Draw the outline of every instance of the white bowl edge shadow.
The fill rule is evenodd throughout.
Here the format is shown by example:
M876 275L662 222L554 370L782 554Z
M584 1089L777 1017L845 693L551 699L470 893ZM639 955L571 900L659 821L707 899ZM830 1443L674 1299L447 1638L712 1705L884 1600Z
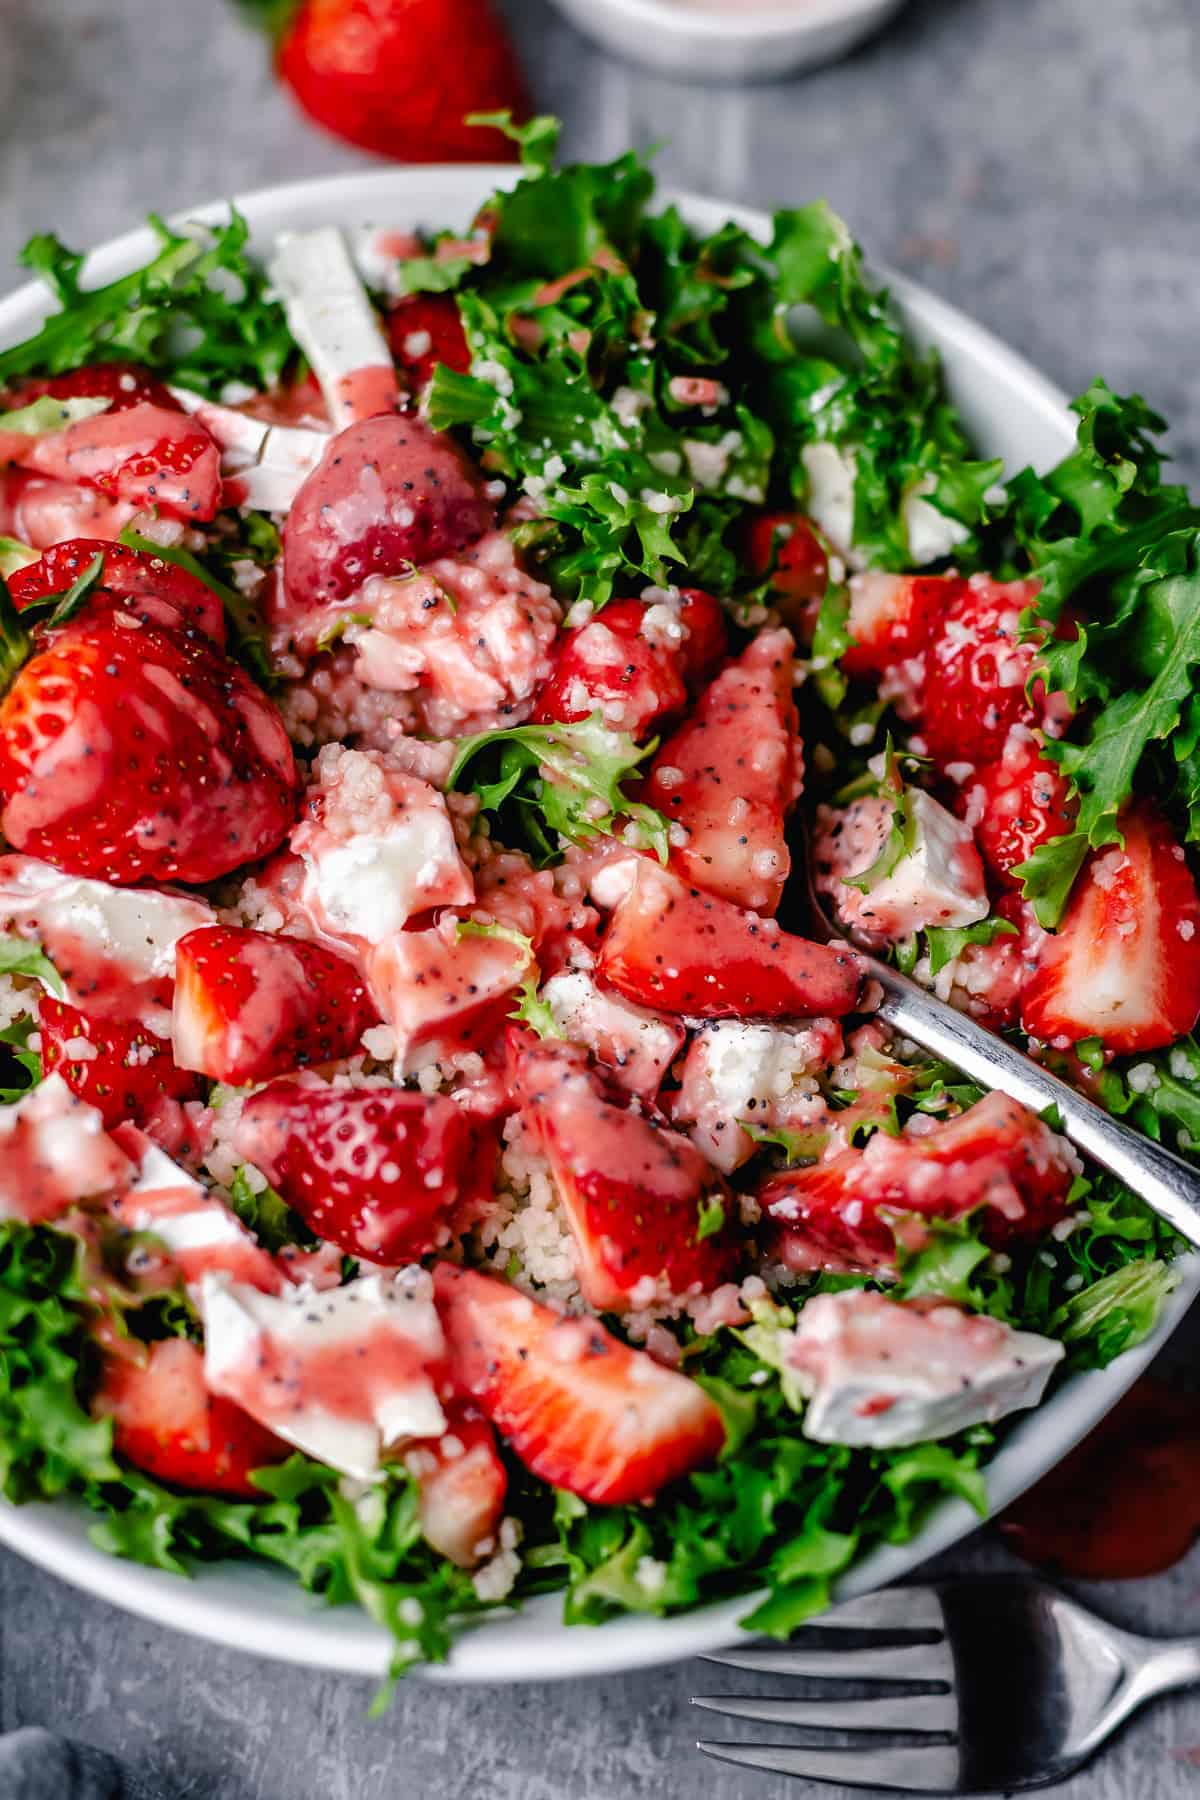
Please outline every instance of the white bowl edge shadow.
M191 1580L110 1557L87 1541L90 1514L76 1502L0 1504L0 1542L59 1577L140 1616L230 1648L301 1665L378 1678L389 1661L388 1635L355 1607L323 1608L284 1571L235 1561L200 1567ZM539 1681L618 1673L689 1657L733 1643L755 1597L724 1601L673 1618L620 1617L597 1627L564 1627L557 1595L471 1625L458 1640L448 1663L420 1671L431 1678L459 1682ZM941 352L949 388L981 453L1003 456L1008 467L1050 464L1074 438L1064 395L1014 352L962 314L908 280L887 276L913 337ZM403 227L465 223L488 192L515 179L512 168L430 168L341 176L261 190L236 202L261 235L326 223ZM1015 1426L987 1471L990 1511L1002 1511L1088 1433L1145 1369L1200 1291L1200 1256L1179 1262L1180 1282L1153 1337L1104 1370L1070 1377L1050 1400ZM905 1546L877 1548L838 1583L837 1596L845 1599L899 1579L977 1528L980 1519L964 1501L950 1500L938 1506L917 1538ZM30 284L0 301L0 345L20 340L52 309L41 285ZM145 227L103 245L89 260L88 275L107 282L146 259L155 241ZM765 214L694 196L667 192L701 231L732 217L756 232L768 228ZM221 201L177 215L181 220L222 218Z

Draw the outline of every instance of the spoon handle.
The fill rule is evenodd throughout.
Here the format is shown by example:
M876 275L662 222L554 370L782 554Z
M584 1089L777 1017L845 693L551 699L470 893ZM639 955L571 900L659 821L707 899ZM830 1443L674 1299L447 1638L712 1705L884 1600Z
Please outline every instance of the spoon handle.
M869 959L870 973L885 993L877 1014L899 1033L958 1068L983 1087L1005 1093L1038 1113L1057 1107L1061 1132L1088 1156L1115 1175L1194 1246L1200 1247L1200 1171L1167 1149L1125 1125L1029 1057L885 964Z

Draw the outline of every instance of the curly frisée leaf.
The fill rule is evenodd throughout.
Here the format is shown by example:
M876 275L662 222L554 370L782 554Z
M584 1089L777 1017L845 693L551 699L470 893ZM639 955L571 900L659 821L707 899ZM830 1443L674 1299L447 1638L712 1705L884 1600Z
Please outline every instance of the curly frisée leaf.
M159 246L146 266L95 289L79 285L84 259L47 233L29 240L20 260L49 285L60 307L32 337L0 354L0 383L31 372L57 374L91 363L130 359L169 374L179 384L215 395L229 380L247 380L260 387L272 386L296 351L280 304L269 296L265 274L246 252L248 225L233 207L227 223L175 231L153 214L149 222Z
M613 730L597 716L573 724L529 725L491 730L462 741L447 781L447 789L463 788L478 795L484 812L495 814L511 806L538 861L543 864L560 856L559 839L576 844L617 829L619 820L629 821L665 865L668 858L668 822L656 809L627 798L621 789L658 745L656 740L640 748L629 733Z

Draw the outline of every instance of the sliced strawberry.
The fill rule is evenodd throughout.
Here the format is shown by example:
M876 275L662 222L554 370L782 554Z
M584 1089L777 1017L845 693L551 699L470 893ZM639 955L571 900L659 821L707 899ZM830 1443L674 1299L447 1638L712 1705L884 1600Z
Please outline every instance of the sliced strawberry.
M74 873L123 884L173 880L200 884L214 880L278 846L293 818L298 783L293 753L278 711L243 671L201 634L128 611L114 598L100 594L62 628L35 630L31 654L0 703L0 821L11 845Z
M224 609L217 595L199 578L168 560L101 539L75 538L47 549L39 560L9 578L9 592L19 611L52 595L62 594L89 568L97 555L103 555L104 565L99 584L104 590L124 599L162 601L174 607L185 624L196 627L221 646L226 642Z
M384 1087L349 1089L276 1081L247 1100L237 1131L237 1153L257 1166L318 1235L371 1262L395 1266L422 1256L436 1244L455 1205L473 1189L476 1143L470 1122L462 1109L446 1097Z
M784 932L774 921L703 892L648 859L637 858L635 881L615 908L601 948L596 978L636 1003L701 1018L841 1016L855 1009L863 978L862 961L852 950L817 944Z
M1040 585L1034 580L1001 583L975 575L948 604L926 652L920 728L929 754L940 764L998 760L1014 725L1034 729L1044 723L1048 703L1040 684L1032 701L1025 691L1045 639L1021 637L1021 613L1035 602Z
M678 612L680 621L687 630L682 647L683 668L685 680L692 691L711 678L728 652L728 632L724 610L716 598L702 589L686 588L680 590Z
M128 1121L140 1124L153 1117L164 1099L180 1102L201 1097L203 1089L197 1077L176 1065L169 1044L141 1026L108 1019L96 1019L48 994L38 1002L42 1060L45 1073L57 1072L75 1095L98 1109L108 1130Z
M1022 881L1011 872L1029 858L1040 845L1072 830L1078 805L1058 764L1045 757L1035 737L1013 733L998 762L985 764L960 788L956 810L974 829L976 844L988 868L1009 887L1019 888Z
M783 1259L795 1268L851 1267L872 1269L894 1265L896 1238L919 1249L920 1230L894 1220L897 1214L917 1214L929 1218L955 1219L983 1206L989 1241L1036 1240L1064 1213L1078 1161L1070 1147L1030 1111L1002 1094L992 1092L961 1115L919 1136L894 1138L878 1130L863 1150L847 1150L822 1163L773 1176L757 1194L763 1212L780 1226Z
M451 294L417 294L400 299L389 311L386 322L387 337L394 359L414 390L419 391L428 386L436 367L443 365L456 372L465 373L470 369L471 358L456 300Z
M298 490L283 531L286 604L301 618L355 594L371 575L392 575L457 551L481 538L494 521L494 508L483 494L480 476L454 442L412 416L374 416L337 433L319 464Z
M799 632L804 641L810 641L820 603L826 593L829 579L828 557L817 530L807 515L791 512L770 512L753 515L746 534L746 555L751 568L761 578L771 569L770 599L786 622Z
M547 1158L575 1240L580 1283L586 1300L598 1311L621 1311L665 1296L673 1299L711 1290L729 1277L736 1260L736 1240L727 1223L733 1207L722 1179L686 1138L619 1104L589 1067L586 1052L559 1041L521 1041L515 1059L514 1091L527 1139ZM725 1208L726 1224L710 1235L698 1237L706 1203Z
M218 927L190 932L177 943L172 1035L178 1065L239 1087L309 1065L334 1062L358 1050L363 1032L378 1021L378 1013L354 964L325 947L287 936L234 927Z
M498 1453L493 1427L478 1409L470 1404L452 1403L446 1406L447 1431L442 1437L419 1443L409 1451L406 1461L417 1480L419 1492L419 1517L422 1533L432 1548L461 1568L473 1568L496 1547L508 1485L506 1471Z
M141 508L155 507L164 514L191 524L212 520L221 502L220 452L210 435L199 423L177 409L140 402L125 409L106 412L8 447L8 456L23 467L59 481L93 487L112 500L126 502Z
M651 604L636 600L615 600L588 622L565 633L559 643L554 672L539 693L533 715L537 722L578 722L599 711L606 723L642 739L685 708L688 688L703 680L721 659L726 645L725 620L719 603L701 589L682 590L677 600Z
M686 842L672 850L671 864L689 882L736 905L771 915L777 910L791 865L784 823L800 792L800 747L793 684L795 644L789 631L762 632L703 692L687 722L662 747L652 763L642 798L671 821L686 828Z
M383 1016L396 1033L400 1055L413 1067L469 1049L481 1048L500 1029L514 1005L515 994L534 965L527 947L507 937L453 933L457 921L449 919L449 931L443 926L395 932L367 956L366 965L371 991Z
M686 702L682 656L683 632L674 643L653 641L642 631L649 608L635 599L610 602L596 618L565 633L559 646L554 673L538 695L533 714L535 722L578 722L599 711L606 723L642 739L650 736L661 720L681 712Z
M65 540L86 537L115 542L136 516L138 509L127 502L110 500L93 488L51 479L14 466L0 469L0 531L40 551Z
M849 585L848 632L851 642L839 661L848 674L859 676L887 674L895 665L923 653L950 607L962 601L968 590L968 583L959 577L899 575L871 572L854 576Z
M151 1345L145 1363L110 1360L94 1404L96 1414L112 1417L115 1450L137 1468L158 1479L189 1490L220 1493L244 1499L261 1500L266 1496L249 1479L251 1472L287 1459L292 1449L229 1400L210 1395L205 1386L203 1352L186 1339L174 1338Z
M434 1267L435 1292L447 1340L452 1374L458 1388L477 1403L526 1466L544 1481L598 1504L624 1504L652 1498L663 1486L716 1457L724 1443L724 1427L717 1406L697 1384L618 1341L595 1320L562 1317L494 1278L443 1263Z
M183 411L168 387L141 365L125 362L88 365L58 375L23 379L16 390L8 396L8 405L24 407L42 396L62 400L76 398L103 398L110 402L109 411L114 413L145 403L167 410Z
M1141 1052L1165 1046L1192 1030L1200 1013L1200 898L1183 850L1165 819L1148 804L1139 804L1120 818L1125 845L1094 851L1084 866L1059 929L1044 941L1036 970L1024 993L1021 1024L1028 1033L1061 1049L1097 1035L1111 1052Z

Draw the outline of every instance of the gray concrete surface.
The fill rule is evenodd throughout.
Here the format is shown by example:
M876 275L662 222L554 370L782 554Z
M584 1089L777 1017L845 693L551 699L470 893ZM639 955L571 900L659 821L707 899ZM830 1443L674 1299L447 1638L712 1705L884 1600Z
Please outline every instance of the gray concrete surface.
M1188 473L1200 458L1200 392L1193 373L1200 257L1194 187L1200 140L1200 25L1193 0L915 0L891 32L841 65L779 87L704 91L644 75L605 57L558 20L544 0L506 0L541 104L567 118L566 150L588 157L661 140L663 177L736 200L795 202L823 193L846 214L874 256L902 268L995 328L1062 384L1077 390L1101 370L1116 387L1139 389L1172 416L1175 452ZM710 1766L692 1753L686 1695L712 1680L698 1665L592 1683L466 1691L407 1686L383 1722L366 1722L367 1685L269 1665L149 1626L79 1595L6 1554L0 1555L0 1727L45 1722L120 1753L169 1800L737 1800L784 1800L802 1785ZM367 161L304 125L273 86L260 50L220 0L0 0L0 281L7 283L20 242L47 224L82 246L123 228L145 213L285 178L362 166ZM1180 1800L1197 1792L1200 1697L1161 1704L1062 1793L1070 1800ZM1096 1590L1095 1601L1124 1622L1167 1634L1200 1625L1200 1560L1195 1554L1164 1578ZM980 1539L948 1560L955 1567L1000 1561L996 1545Z

